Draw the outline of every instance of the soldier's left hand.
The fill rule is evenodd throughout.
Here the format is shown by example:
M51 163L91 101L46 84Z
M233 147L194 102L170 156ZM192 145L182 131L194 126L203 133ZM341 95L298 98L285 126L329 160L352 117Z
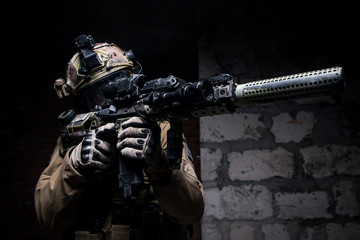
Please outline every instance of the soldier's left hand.
M140 163L151 164L152 161L157 161L161 157L160 128L157 123L152 122L148 121L143 118L139 117L133 117L126 121L122 125L122 130L119 131L118 136L118 140L117 147L119 150L122 157L128 160L134 161L138 161Z

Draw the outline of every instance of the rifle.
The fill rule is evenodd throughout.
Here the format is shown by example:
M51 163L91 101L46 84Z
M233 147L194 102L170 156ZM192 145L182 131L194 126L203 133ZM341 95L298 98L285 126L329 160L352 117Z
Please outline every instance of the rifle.
M167 158L171 169L178 169L181 163L182 147L182 123L187 118L225 114L234 112L236 108L256 104L264 103L286 99L292 99L313 96L338 94L344 88L343 71L341 66L279 77L239 84L236 78L228 74L223 74L202 81L188 82L173 76L155 79L148 81L143 74L134 74L129 78L116 78L103 88L106 99L101 110L77 115L66 127L69 136L76 137L85 135L86 131L97 128L109 122L113 122L117 124L119 130L121 130L121 124L130 117L139 116L156 121L167 120L170 124L170 129L167 134ZM141 167L129 165L119 158L119 186L123 191L124 199L133 199L133 188L143 184L143 175ZM64 112L61 117L69 116L70 112Z

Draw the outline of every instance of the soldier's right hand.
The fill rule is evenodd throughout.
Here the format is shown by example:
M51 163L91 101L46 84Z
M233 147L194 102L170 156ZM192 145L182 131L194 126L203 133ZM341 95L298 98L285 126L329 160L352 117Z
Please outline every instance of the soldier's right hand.
M79 173L89 177L102 175L103 172L110 167L114 159L115 153L117 137L116 127L114 123L109 123L103 126L102 126L97 129L87 132L81 143L73 150L70 156L70 159L73 166Z

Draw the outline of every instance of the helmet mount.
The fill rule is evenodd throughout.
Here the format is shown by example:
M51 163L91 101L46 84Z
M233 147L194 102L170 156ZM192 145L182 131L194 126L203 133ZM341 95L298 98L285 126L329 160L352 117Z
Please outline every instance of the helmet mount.
M93 50L95 45L95 41L91 35L82 35L75 38L75 44L81 54L83 58L83 64L86 65L81 68L82 74L85 74L96 67L100 66L102 64L98 56Z

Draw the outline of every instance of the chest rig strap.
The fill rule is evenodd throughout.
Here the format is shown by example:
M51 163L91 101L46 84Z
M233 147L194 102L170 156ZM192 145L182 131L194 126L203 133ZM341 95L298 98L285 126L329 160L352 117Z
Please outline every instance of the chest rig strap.
M156 199L152 187L149 183L147 176L144 173L144 184L142 188L137 191L134 198L130 199L124 198L122 189L116 189L113 194L112 207L111 211L109 211L103 227L103 231L106 236L106 240L127 240L150 239L160 239L162 220L162 212Z

